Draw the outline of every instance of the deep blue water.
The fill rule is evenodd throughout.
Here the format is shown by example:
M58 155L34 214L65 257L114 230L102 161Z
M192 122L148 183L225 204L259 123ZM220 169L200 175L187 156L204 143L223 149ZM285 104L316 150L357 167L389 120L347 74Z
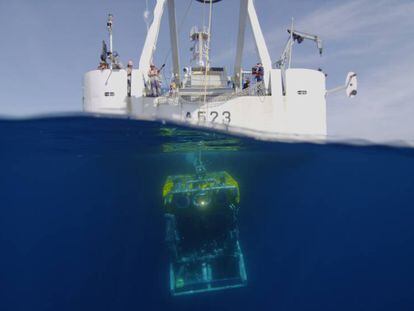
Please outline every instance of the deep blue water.
M414 310L414 149L373 146L361 146L270 143L181 129L146 122L76 117L16 121L2 120L0 126L0 310L280 310ZM164 224L161 191L166 176L192 172L191 153L202 147L204 161L209 171L226 170L238 180L241 188L240 225L240 240L245 257L249 282L247 288L183 297L170 297L168 285L168 257L164 239Z

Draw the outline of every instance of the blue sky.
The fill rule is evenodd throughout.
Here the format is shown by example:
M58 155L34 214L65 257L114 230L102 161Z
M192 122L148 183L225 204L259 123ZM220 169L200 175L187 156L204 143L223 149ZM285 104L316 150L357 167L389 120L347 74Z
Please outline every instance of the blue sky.
M306 42L294 49L293 66L315 68L322 67L328 74L328 88L343 84L348 71L357 71L359 79L359 96L349 101L342 93L328 97L328 126L330 135L377 140L414 140L414 104L413 100L414 66L414 1L404 0L379 0L323 1L256 0L256 7L273 61L279 57L287 37L286 30L293 16L298 29L320 35L325 43L325 54L320 58L313 44ZM105 26L107 13L112 12L115 16L114 30L115 34L114 45L124 63L131 59L137 64L147 29L142 16L146 5L146 0L75 0L71 1L55 0L2 0L0 4L0 37L2 41L2 69L0 77L0 115L6 116L23 117L40 114L81 111L82 85L83 73L97 67L101 42L107 35ZM213 21L212 56L214 65L224 65L231 70L234 57L238 11L238 0L225 0L215 6ZM204 7L194 0L186 20L182 17L190 0L176 0L179 24L183 19L180 36L181 66L185 65L190 58L188 34L192 25L200 25ZM156 55L156 62L160 65L168 54L169 44L166 14ZM246 68L250 67L257 59L250 32L248 32L244 62ZM148 0L150 7L154 6L155 0ZM166 68L170 68L169 57Z

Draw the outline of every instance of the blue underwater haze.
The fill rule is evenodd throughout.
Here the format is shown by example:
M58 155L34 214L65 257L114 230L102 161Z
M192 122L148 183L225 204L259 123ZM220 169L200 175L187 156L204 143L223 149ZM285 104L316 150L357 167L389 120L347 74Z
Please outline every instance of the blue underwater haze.
M0 310L302 310L414 310L414 149L382 146L355 146L340 144L270 143L154 123L130 120L83 117L61 117L23 120L0 120ZM162 188L167 176L193 172L192 159L200 149L207 171L228 171L240 184L241 198L239 219L240 241L246 263L249 284L243 288L174 298L169 292L168 254L165 242L165 223L162 202Z

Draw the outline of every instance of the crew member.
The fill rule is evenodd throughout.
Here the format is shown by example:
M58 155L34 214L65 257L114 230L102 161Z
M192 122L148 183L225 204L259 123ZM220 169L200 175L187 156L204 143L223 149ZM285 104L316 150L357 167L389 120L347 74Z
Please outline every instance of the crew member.
M133 67L133 61L131 60L129 60L127 66L127 81L128 95L130 98L131 94L131 79Z
M189 67L188 69L188 67L184 67L183 70L184 75L183 78L182 83L182 87L185 87L190 79Z
M102 61L102 59L98 67L99 70L103 70L108 69L108 65L106 61Z
M262 64L260 63L261 62L257 63L255 67L252 68L252 74L253 74L255 78L257 83L263 81L264 72L264 68Z
M110 58L113 64L113 69L121 69L123 68L123 64L122 64L119 59L119 55L115 50L112 55L112 52L111 54L111 58Z
M131 60L129 60L127 64L127 72L128 76L131 76L133 68L133 61Z
M246 78L245 82L243 84L243 89L248 89L250 86L250 79L248 78Z
M149 80L150 78L151 95L155 97L160 95L160 83L159 76L160 70L153 64L151 64L150 67L148 74Z
M176 95L177 91L177 86L175 82L173 80L170 84L169 95L172 96Z
M264 68L262 64L263 63L258 62L255 67L252 68L252 74L254 77L256 81L256 92L259 96L260 95L262 87L261 84L262 81L263 83L264 72Z

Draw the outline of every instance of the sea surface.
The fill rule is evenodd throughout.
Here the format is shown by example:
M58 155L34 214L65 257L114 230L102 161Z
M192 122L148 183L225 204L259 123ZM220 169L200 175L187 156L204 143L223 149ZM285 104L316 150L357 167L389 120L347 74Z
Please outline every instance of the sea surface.
M83 117L82 116L0 121L0 310L135 310L278 310L365 310L414 310L414 149L382 146L355 146L343 144L271 143L155 123L130 120ZM168 253L165 241L165 223L162 202L162 188L167 176L194 172L193 159L199 151L208 171L226 170L239 182L241 194L239 221L240 241L246 264L248 283L244 288L173 298L169 291Z

